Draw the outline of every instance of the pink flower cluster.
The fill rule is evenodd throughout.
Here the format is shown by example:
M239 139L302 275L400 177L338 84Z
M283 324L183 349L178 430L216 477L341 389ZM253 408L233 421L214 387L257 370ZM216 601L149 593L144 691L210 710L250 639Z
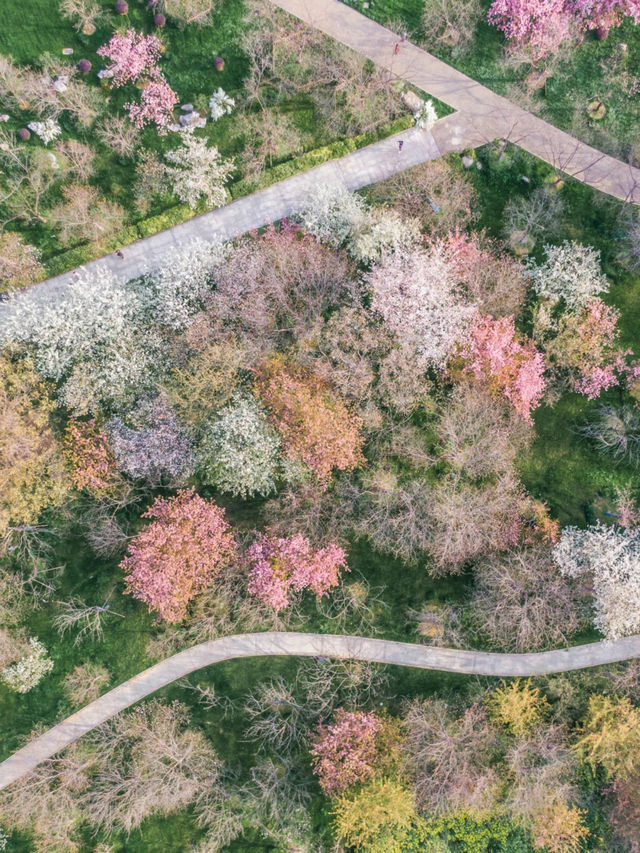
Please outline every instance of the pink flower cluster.
M561 44L570 38L574 30L599 29L604 37L611 27L619 24L625 15L632 17L635 23L640 23L640 0L494 0L489 10L488 19L490 23L496 25L515 46L528 48L533 61L537 61L557 51Z
M139 532L129 546L128 553L120 566L129 574L125 577L128 592L158 612L160 617L170 622L177 622L184 618L188 604L232 559L235 549L235 542L223 509L197 495L193 490L187 489L168 499L158 497L142 517L154 520Z
M366 781L374 775L376 761L379 756L377 737L382 727L382 722L373 713L355 712L338 709L334 716L334 721L326 726L321 724L317 730L317 738L311 750L311 754L315 760L314 773L318 774L321 787L328 794L339 794L354 784Z
M156 36L140 34L131 29L125 34L115 33L107 44L97 50L98 55L106 57L113 63L108 70L113 72L113 85L118 87L130 82L136 83L141 80L148 79L143 89L140 103L128 102L124 107L129 110L130 118L138 128L148 123L155 124L160 133L164 133L178 99L177 95L168 84L157 64L161 53L162 43Z
M495 319L489 316L478 314L472 326L469 337L462 350L462 355L467 361L467 367L479 378L485 381L497 392L504 394L524 420L531 422L531 412L539 403L545 388L543 356L529 340L522 342L517 334L512 316Z
M333 542L323 549L313 550L307 538L299 534L289 538L272 538L262 533L248 550L248 560L250 565L248 589L250 593L257 596L268 606L277 611L286 608L289 604L289 593L291 589L298 591L308 588L317 596L324 595L338 583L340 569L348 570L345 551Z
M447 234L440 242L444 250L447 259L455 276L465 283L470 279L474 278L478 267L487 263L491 256L479 246L475 239L464 233L457 230Z

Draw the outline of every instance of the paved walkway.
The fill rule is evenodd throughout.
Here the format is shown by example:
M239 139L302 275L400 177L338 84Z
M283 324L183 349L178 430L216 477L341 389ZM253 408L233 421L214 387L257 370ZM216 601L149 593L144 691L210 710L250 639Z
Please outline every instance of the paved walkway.
M452 107L458 112L457 120L442 125L435 134L436 142L448 151L478 146L498 138L507 139L580 181L622 200L640 204L640 170L594 149L567 133L536 117L410 42L401 42L397 35L338 0L272 0L276 5L389 70L396 76L409 82Z
M413 128L279 182L271 186L125 247L122 259L112 254L88 263L79 269L90 273L99 268L108 268L122 281L141 275L144 271L160 265L175 249L197 239L207 242L231 239L297 212L306 196L314 189L324 184L342 183L351 191L376 183L418 164L437 158L455 149L441 149L436 143L432 132ZM76 278L71 271L43 281L18 294L19 300L57 299ZM0 306L0 322L11 310L11 302ZM436 124L448 123L454 116L448 116ZM402 148L397 147L400 139L404 141ZM446 139L446 132L442 130L441 136Z
M6 787L64 748L107 720L145 697L200 668L225 660L258 656L292 656L346 658L459 673L501 677L538 675L575 670L640 657L640 635L609 642L601 642L532 654L501 654L442 648L375 639L338 635L269 632L230 636L197 645L166 659L118 686L29 743L0 764L0 789Z

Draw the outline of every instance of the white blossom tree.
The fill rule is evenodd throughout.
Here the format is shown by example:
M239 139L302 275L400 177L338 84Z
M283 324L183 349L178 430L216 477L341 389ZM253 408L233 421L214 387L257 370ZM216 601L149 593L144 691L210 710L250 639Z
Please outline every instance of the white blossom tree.
M552 303L562 300L570 311L582 309L594 297L609 290L609 282L601 270L599 251L590 246L586 246L573 242L565 242L558 246L545 245L546 260L542 265L531 264L530 271L533 281L533 288L540 297Z
M161 324L176 330L184 329L195 314L204 307L204 299L211 289L213 272L228 255L224 244L216 243L209 243L196 239L185 245L181 245L172 252L170 261L152 272L150 276L152 307L156 320Z
M196 207L199 200L203 197L209 207L219 207L225 204L227 196L224 185L234 168L233 162L222 158L216 146L208 146L207 140L195 136L192 131L185 131L182 135L182 147L167 152L164 157L171 165L165 167L167 178L175 195L192 208Z
M144 320L142 302L137 294L118 282L108 270L101 269L96 272L82 275L54 300L43 303L28 299L16 299L1 334L1 342L21 344L32 351L37 370L46 378L60 383L59 400L77 415L96 412L103 406L119 405L138 396L149 384L156 370L154 366L161 363L159 342Z
M379 262L388 254L398 252L409 253L419 245L421 239L420 226L417 220L403 217L393 210L379 209L370 212L366 217L362 227L352 233L347 244L347 252L361 262L369 264Z
M441 246L437 245L428 250L417 249L412 252L397 252L387 256L367 274L366 281L371 291L371 308L381 315L389 328L403 345L413 346L422 362L441 368L446 362L454 345L465 333L477 309L466 300Z
M562 574L572 578L587 574L593 578L595 626L610 639L638 633L640 629L640 529L623 530L598 523L584 530L573 527L564 528L560 540L553 550L553 557Z
M205 482L237 497L247 498L257 495L265 496L275 491L275 484L280 464L280 440L269 425L264 410L252 396L236 394L233 399L204 430L204 435L198 451L200 472Z
M304 205L296 217L305 229L321 242L337 247L343 245L352 232L364 226L366 222L365 204L362 198L349 192L343 184L321 184L308 196Z
M37 638L31 637L28 642L33 652L2 671L0 678L8 688L19 693L26 693L38 684L45 675L53 669L54 664L43 644Z

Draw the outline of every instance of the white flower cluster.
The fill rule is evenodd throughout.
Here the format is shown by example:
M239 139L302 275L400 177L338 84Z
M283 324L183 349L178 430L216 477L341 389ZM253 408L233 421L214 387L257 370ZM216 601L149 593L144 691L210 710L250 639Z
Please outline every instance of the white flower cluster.
M2 827L0 827L0 851L6 850L9 840L7 835Z
M388 255L366 275L366 280L371 292L371 307L382 316L387 325L402 345L414 347L423 364L440 368L444 366L456 342L462 339L477 310L476 306L466 301L451 270L443 248L436 246L428 250L416 249L409 253L401 252Z
M594 624L609 640L640 632L640 529L628 531L599 524L584 530L573 527L564 528L560 540L553 550L553 558L563 575L575 577L588 573L592 574L595 599L594 605L595 613Z
M423 101L423 102L420 108L413 113L416 126L420 128L420 129L429 130L433 127L438 117L435 107L431 99Z
M255 398L248 395L237 394L229 405L223 409L206 430L198 452L200 472L204 482L236 497L246 498L258 495L265 496L275 491L275 480L278 474L280 455L280 440L268 424L265 412Z
M206 140L194 136L192 131L186 131L182 136L182 146L166 153L166 160L173 165L165 167L168 180L175 195L194 209L202 196L210 207L219 207L225 204L227 196L224 185L234 167L233 161L222 159L216 146L208 146Z
M35 133L43 142L46 145L61 135L61 129L58 123L54 119L50 118L43 121L35 121L31 122L27 125L28 129Z
M347 245L348 252L359 261L368 264L377 263L388 254L399 252L409 252L418 246L421 240L420 224L414 219L401 217L397 212L392 210L379 209L370 212L364 227L352 234Z
M212 273L227 257L228 249L223 243L206 243L202 240L194 240L189 243L181 246L173 252L170 261L152 272L150 276L151 293L156 320L161 324L177 330L185 328L194 314L203 307L206 294L212 289Z
M59 393L62 402L78 415L97 411L101 404L121 404L136 397L149 385L155 364L162 363L159 358L160 346L152 332L144 327L141 301L137 294L117 281L109 271L100 269L78 279L62 294L44 303L35 300L15 298L9 317L2 327L1 343L15 342L31 348L38 371L46 378L62 383Z
M308 232L321 242L337 247L344 244L352 232L362 229L367 220L364 202L362 198L349 192L343 184L322 184L308 196L305 206L295 217Z
M29 644L33 650L31 654L5 669L1 675L2 680L8 688L19 693L26 693L36 686L45 675L53 669L54 663L48 656L47 650L37 638L33 637L29 639Z
M209 105L211 112L211 117L213 121L216 121L225 115L231 114L235 105L235 100L229 96L227 94L220 86L217 91L211 97L209 101Z
M562 299L569 311L580 310L594 297L609 290L609 282L601 270L600 254L596 249L573 242L565 242L558 246L545 245L546 260L540 267L532 263L530 267L534 290L542 298L554 304Z

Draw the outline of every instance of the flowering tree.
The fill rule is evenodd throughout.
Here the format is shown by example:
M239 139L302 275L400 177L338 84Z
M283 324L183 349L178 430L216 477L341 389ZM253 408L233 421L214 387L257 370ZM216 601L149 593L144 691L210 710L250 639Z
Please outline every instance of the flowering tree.
M58 393L60 400L77 415L100 411L102 405L120 405L140 393L149 383L158 363L159 341L142 321L142 301L138 295L124 286L108 271L102 270L80 276L55 302L42 305L34 300L17 300L0 334L0 340L24 345L32 351L36 368L44 377L61 383Z
M494 0L489 10L488 21L500 29L513 46L526 48L535 62L557 51L561 44L569 39L571 32L571 15L566 9L565 0Z
M0 233L0 290L4 291L20 289L45 276L45 271L40 262L41 258L40 252L37 248L26 243L19 233L7 231Z
M605 37L611 28L620 24L624 16L630 16L636 25L640 23L640 6L636 0L568 0L567 7L576 17L584 29L599 29L601 37Z
M332 469L351 470L361 464L363 439L360 433L361 420L347 409L344 403L316 376L277 356L262 364L258 372L256 384L259 395L270 411L272 422L281 437L285 451L290 458L299 459L310 468L321 482L328 483Z
M110 448L108 439L94 418L84 421L70 418L65 431L65 445L72 469L72 480L75 487L80 490L84 490L98 497L106 495L121 483L117 462Z
M583 530L573 527L563 528L560 540L553 550L553 557L562 574L572 577L577 577L587 573L593 578L595 619L594 625L609 638L613 639L640 632L640 530L621 530L599 524Z
M447 360L456 341L464 335L476 309L466 301L442 246L434 246L428 251L419 249L410 253L400 252L387 256L367 274L366 281L371 291L373 309L381 315L390 329L404 345L412 345L424 363L441 368Z
M304 207L297 216L304 229L314 236L321 242L337 247L345 243L351 232L364 223L366 216L362 198L349 192L343 184L322 184L309 194Z
M333 543L322 549L313 550L307 538L299 534L289 538L272 537L262 534L248 549L249 573L249 592L257 596L268 606L276 610L286 608L289 604L289 593L292 589L298 591L308 588L317 596L322 596L338 584L340 568L348 571L344 549Z
M157 64L160 58L162 45L161 41L156 36L137 33L132 28L125 33L115 33L107 44L100 47L96 52L99 56L107 58L112 63L107 70L113 73L113 85L119 87L131 82L135 83L142 77L156 78L160 73Z
M162 76L157 79L151 80L142 90L140 103L130 102L123 106L128 109L130 118L135 127L142 128L147 124L155 124L160 134L166 133L166 128L171 118L173 110L179 100L176 93Z
M62 503L68 491L68 484L63 457L50 425L50 415L54 407L45 384L41 382L29 360L14 362L6 356L0 356L0 535L5 534L11 523L33 525L44 508Z
M268 423L266 414L254 397L246 395L236 395L232 402L219 413L217 417L204 428L204 435L198 450L199 468L203 481L237 497L245 498L257 495L265 496L275 491L275 484L280 462L280 440Z
M484 381L496 392L502 394L511 402L518 413L526 421L531 421L531 412L539 403L545 387L543 357L530 340L521 341L515 329L513 317L502 317L495 320L488 316L479 315L474 322L467 342L463 345L462 354L467 362L467 369Z
M226 201L226 192L224 185L234 168L233 162L222 158L216 146L208 146L206 140L194 136L192 131L186 131L181 135L183 147L166 152L165 157L172 165L165 167L166 175L174 193L184 202L194 209L200 198L204 197L209 207L221 207Z
M600 253L596 249L573 242L566 242L558 246L545 245L546 260L542 265L530 264L530 271L534 289L538 296L554 305L560 301L570 310L584 308L595 296L609 291L609 282L601 270Z
M126 424L120 417L113 417L107 424L106 428L111 448L121 470L133 478L143 480L153 487L163 485L179 485L185 482L193 469L195 461L190 439L179 423L171 407L162 396L151 399L142 397L128 416Z
M382 721L372 713L352 712L340 708L335 712L333 722L327 725L322 724L318 726L315 741L310 753L315 761L314 771L319 777L320 785L327 794L332 795L339 794L352 785L370 780L376 773L376 761L380 757L377 736L382 727Z
M168 622L177 622L184 618L188 603L214 579L231 560L235 549L235 543L223 510L211 501L206 501L191 490L183 490L170 499L158 497L143 517L153 520L132 541L121 566L126 572L127 592L144 602Z
M348 252L359 261L368 264L379 262L388 254L399 252L409 253L418 246L421 240L420 226L418 220L402 217L393 210L380 209L369 213L365 222L359 229L354 230L348 241L347 248Z
M33 637L28 641L33 653L2 671L0 678L9 689L19 693L25 693L29 691L39 683L45 675L53 669L54 663L48 656L47 650L37 638Z

